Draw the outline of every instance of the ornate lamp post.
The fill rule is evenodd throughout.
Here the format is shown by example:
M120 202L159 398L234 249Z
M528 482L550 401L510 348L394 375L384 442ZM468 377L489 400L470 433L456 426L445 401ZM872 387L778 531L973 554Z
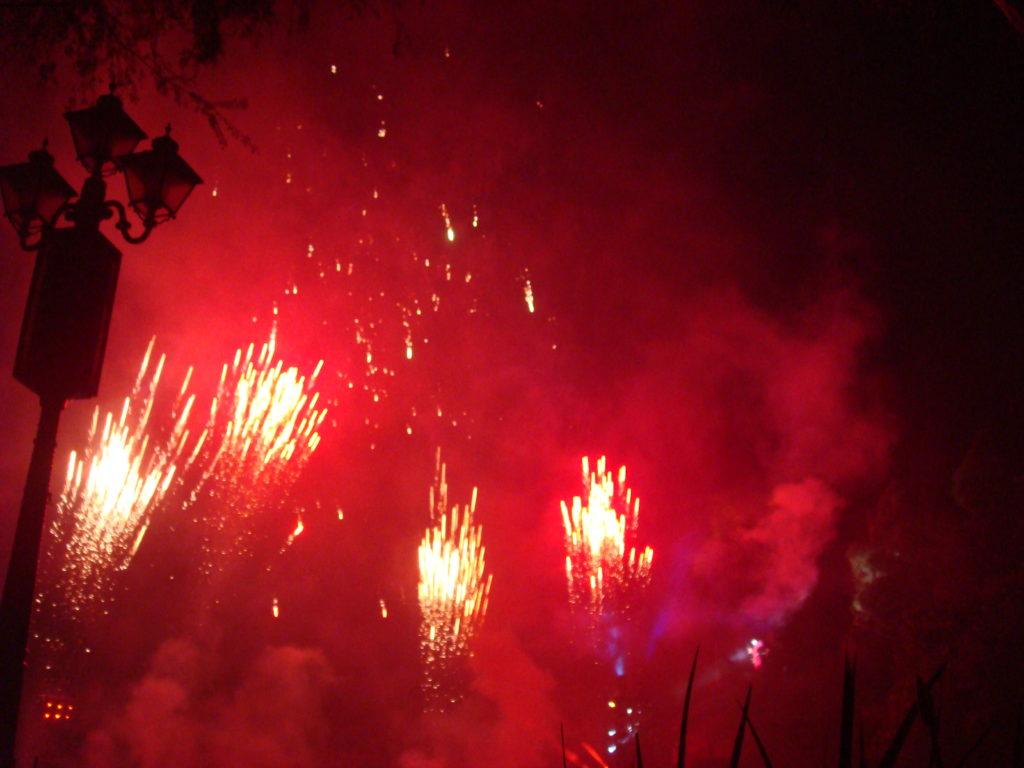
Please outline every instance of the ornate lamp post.
M116 215L115 227L129 244L143 242L156 225L174 217L200 178L177 153L178 145L167 135L154 139L151 150L133 153L145 134L123 110L121 101L112 93L100 97L95 106L66 113L79 162L90 172L79 195L56 171L46 147L31 153L26 163L0 167L0 189L5 215L16 229L23 249L37 252L14 368L15 377L40 397L41 413L0 603L0 768L13 768L27 638L35 587L36 570L60 414L67 399L95 397L98 388L122 253L100 231L101 222ZM119 172L125 176L129 205L141 218L142 231L134 231L122 203L106 199L106 177ZM74 226L57 227L61 217Z

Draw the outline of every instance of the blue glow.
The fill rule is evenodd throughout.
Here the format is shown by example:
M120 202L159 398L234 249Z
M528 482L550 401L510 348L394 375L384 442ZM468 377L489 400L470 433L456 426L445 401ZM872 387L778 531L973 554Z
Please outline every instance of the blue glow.
M624 659L621 655L616 659L614 668L616 676L623 677L625 673L625 666Z

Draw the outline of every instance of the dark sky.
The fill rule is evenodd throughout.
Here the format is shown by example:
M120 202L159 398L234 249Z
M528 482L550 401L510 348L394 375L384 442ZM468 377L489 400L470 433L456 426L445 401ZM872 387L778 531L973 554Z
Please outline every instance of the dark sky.
M559 721L575 754L584 740L604 749L610 685L638 704L650 764L669 764L690 655L701 645L690 748L697 765L725 764L744 687L754 684L753 719L778 764L815 765L836 746L843 651L857 655L866 743L876 760L912 694L914 677L950 664L939 691L947 762L994 723L981 763L1006 755L1020 688L1022 495L1021 207L1024 45L994 4L728 3L697 4L421 3L361 19L315 6L307 30L269 29L256 40L228 39L225 56L199 80L209 98L248 100L229 116L258 149L219 144L200 116L143 86L127 110L153 135L169 119L184 155L205 180L173 222L126 251L98 405L118 407L151 335L168 358L168 382L196 365L195 389L205 404L234 348L266 339L277 306L279 355L306 372L324 358L320 390L330 409L321 444L288 502L270 504L254 525L267 541L283 541L301 505L307 530L285 554L224 566L229 575L215 586L195 579L198 557L181 503L161 507L108 612L89 624L94 653L65 683L83 707L82 724L49 747L59 764L166 766L221 765L539 766L556 764ZM420 714L415 559L437 445L442 446L456 500L476 486L495 593L465 680L466 700L443 719ZM585 453L625 465L641 502L640 539L656 549L652 582L625 633L627 675L616 683L606 654L591 650L566 606L559 501L579 493L578 462ZM80 92L69 73L42 87L24 67L1 66L2 162L16 162L44 136L68 180L81 182L61 113ZM9 377L1 381L0 427L10 440L0 465L0 550L8 548L36 416L34 397ZM3 228L0 359L12 362L32 262ZM71 402L63 419L55 475L62 476L68 450L83 444L92 403ZM756 636L770 649L758 670L741 651ZM193 606L217 604L197 628ZM406 320L415 356L405 360ZM442 205L456 233L448 242ZM523 299L528 280L537 312Z

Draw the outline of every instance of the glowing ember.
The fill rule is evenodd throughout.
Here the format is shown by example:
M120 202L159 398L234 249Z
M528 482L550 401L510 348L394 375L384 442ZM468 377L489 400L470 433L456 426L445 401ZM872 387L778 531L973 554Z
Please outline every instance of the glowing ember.
M768 651L763 641L757 638L752 638L748 643L746 647L746 653L749 658L754 669L760 669L764 662L764 658Z
M482 527L473 523L478 489L473 489L470 504L461 508L457 505L448 508L445 468L438 460L438 470L430 496L432 517L437 523L427 530L418 550L419 574L418 599L421 611L420 645L426 667L426 691L430 699L442 693L441 677L454 660L468 655L470 641L486 615L491 584L491 575L485 573L485 549L482 544Z
M534 294L532 284L530 280L526 279L523 287L524 293L524 299L529 313L534 313L535 311Z
M76 607L100 593L113 571L126 569L139 547L155 510L166 496L174 481L194 459L206 435L201 435L190 453L184 452L190 436L187 427L195 396L187 394L191 371L185 377L172 412L172 424L165 440L157 440L151 427L153 404L166 358L161 355L151 376L147 380L154 343L151 339L136 380L118 415L109 412L101 418L99 407L94 412L85 450L71 453L52 529L55 554L59 557L62 548L64 561L59 578L67 599Z
M446 466L441 459L441 449L437 448L435 454L435 471L432 485L429 491L429 508L432 521L436 521L444 517L448 510L448 488L446 480Z
M454 242L455 238L455 231L453 227L449 212L446 205L442 203L441 207L441 211L444 224L446 237L449 242Z
M292 531L288 536L284 544L281 549L279 554L283 554L288 548L292 546L296 538L304 532L305 527L300 513L297 519L296 525Z
M591 472L588 457L582 459L582 470L585 498L573 497L571 508L563 501L561 505L566 546L566 571L570 600L573 606L585 607L595 618L609 610L626 609L634 593L649 583L653 552L650 547L638 549L639 499L634 498L626 483L626 468L621 466L616 480L607 469L605 456L598 459L596 472Z
M405 334L404 340L405 348L405 356L407 360L411 360L413 357L413 350L414 352L412 331L407 319L403 323Z

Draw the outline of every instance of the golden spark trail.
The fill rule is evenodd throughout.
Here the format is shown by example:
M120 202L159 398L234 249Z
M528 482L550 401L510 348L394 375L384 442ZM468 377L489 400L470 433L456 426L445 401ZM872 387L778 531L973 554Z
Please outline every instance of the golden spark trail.
M469 505L448 507L445 467L440 461L438 453L438 467L430 497L433 526L426 531L418 550L419 573L418 598L421 612L420 643L425 665L426 679L425 688L429 698L436 699L445 694L442 676L451 672L450 664L470 654L470 642L486 615L492 579L485 566L485 548L482 543L482 526L474 523L478 489L473 489Z
M523 288L525 302L529 313L533 314L535 311L535 301L532 283L529 279L526 279Z
M218 392L210 408L209 428L218 446L209 470L222 477L230 477L236 484L250 481L275 486L283 477L296 475L319 444L320 437L317 431L326 416L326 409L317 409L319 394L312 391L324 363L321 359L308 380L295 367L285 368L280 360L275 362L276 339L274 333L255 356L255 344L250 344L243 355L242 349L236 350L232 366L223 365Z
M56 557L63 560L58 577L66 598L76 609L101 592L113 571L126 569L137 551L156 508L166 496L176 477L185 471L203 444L205 433L201 434L190 452L184 451L189 440L188 422L195 398L187 392L192 372L189 368L173 408L171 430L163 442L154 438L151 423L153 404L166 359L161 355L151 376L147 379L154 343L151 339L135 382L118 415L109 411L101 418L99 407L95 408L84 451L72 451L58 503L56 519L51 529Z
M212 477L245 495L257 495L260 490L278 488L295 477L318 446L320 439L318 431L326 415L326 409L317 409L319 395L313 389L324 362L319 362L308 380L295 367L285 368L280 360L275 362L276 338L274 332L257 354L253 343L244 351L237 349L232 364L223 366L217 394L212 403L207 427L214 447L206 468L206 477ZM250 504L236 511L251 512Z
M637 591L649 583L653 552L649 546L639 550L638 541L639 500L626 485L626 468L621 466L616 479L606 468L606 460L603 456L598 459L596 471L591 473L588 456L582 459L584 497L574 497L570 506L563 501L561 505L566 553L566 573L570 602L575 606L585 608L595 618L611 610L625 610Z
M455 238L455 231L453 227L449 212L446 204L442 203L441 208L440 208L444 224L445 232L448 242L454 242Z
M279 509L302 469L321 441L319 430L326 416L326 408L318 408L319 395L314 389L323 365L322 359L307 378L295 367L285 368L280 360L276 360L276 332L274 328L268 341L257 351L255 344L236 350L232 363L223 365L217 393L212 403L207 424L207 452L203 459L203 474L198 484L200 488L210 483L209 495L216 498L207 519L215 531L233 530L235 541L206 542L211 560L227 552L245 550L241 540L253 534L243 522L261 510ZM292 534L289 543L302 532L301 521ZM198 496L198 489L193 495L193 502Z

